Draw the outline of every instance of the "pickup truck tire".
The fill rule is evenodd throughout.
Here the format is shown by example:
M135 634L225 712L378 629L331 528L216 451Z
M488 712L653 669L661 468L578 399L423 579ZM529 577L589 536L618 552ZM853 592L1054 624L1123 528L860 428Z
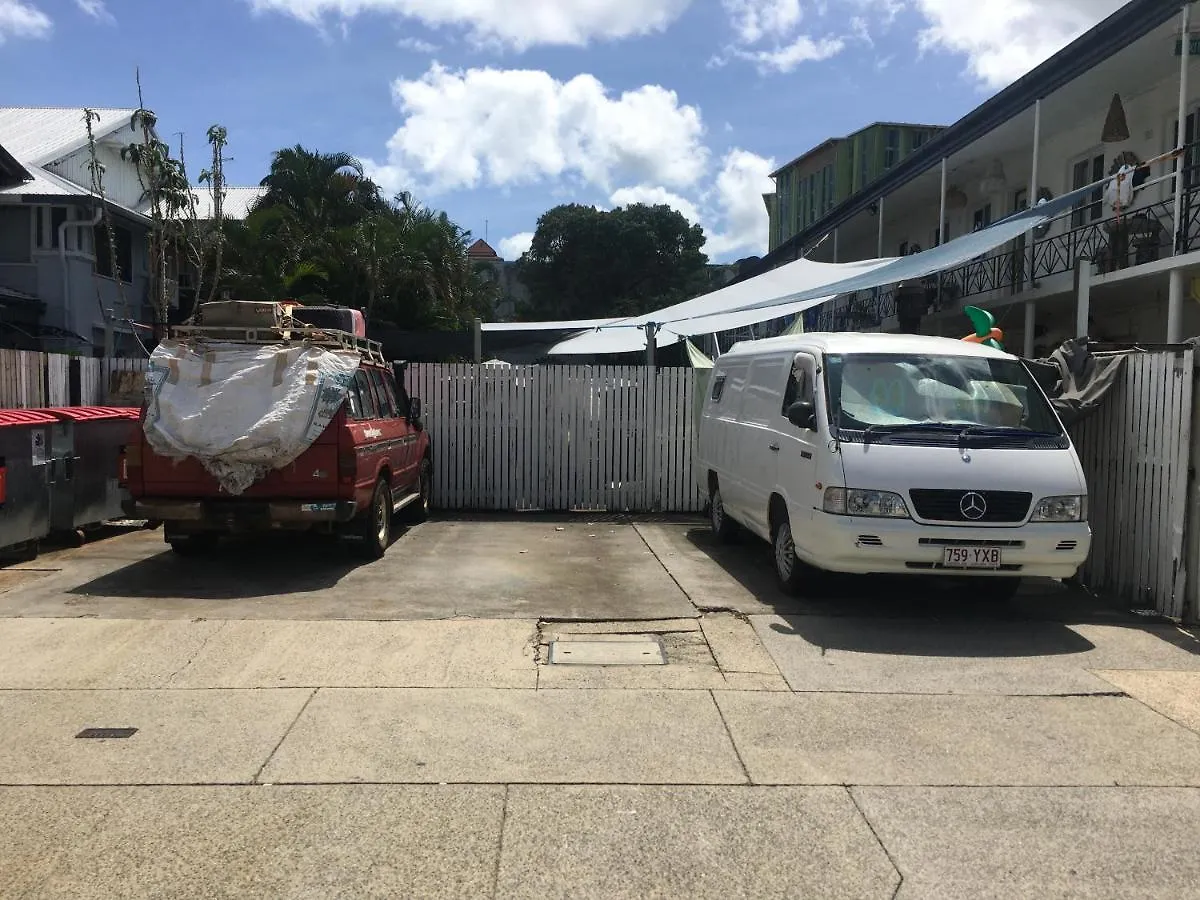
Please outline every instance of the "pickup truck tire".
M419 495L419 499L411 503L401 511L404 521L411 524L418 524L426 521L430 513L430 503L432 483L432 466L429 458L424 458L419 466L417 488Z
M390 487L384 479L380 478L377 482L369 507L360 515L358 524L360 540L357 544L360 555L368 560L376 560L383 557L391 541L391 528L393 513Z

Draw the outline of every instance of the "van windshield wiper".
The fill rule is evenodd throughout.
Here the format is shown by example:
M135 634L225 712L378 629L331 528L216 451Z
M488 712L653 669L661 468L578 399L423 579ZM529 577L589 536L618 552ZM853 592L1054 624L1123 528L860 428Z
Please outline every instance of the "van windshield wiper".
M975 436L1016 437L1027 440L1036 439L1049 439L1058 440L1062 438L1061 434L1030 429L1024 426L997 426L967 425L959 430L960 444L965 445L968 439Z
M908 423L884 424L868 425L863 432L864 443L870 443L872 437L911 431L927 431L953 434L961 432L961 426L943 423L927 422L912 422Z

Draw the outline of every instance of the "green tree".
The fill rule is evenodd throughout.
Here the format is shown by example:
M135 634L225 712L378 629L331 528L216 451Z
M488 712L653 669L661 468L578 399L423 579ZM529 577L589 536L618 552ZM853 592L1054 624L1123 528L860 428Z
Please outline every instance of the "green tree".
M553 208L540 217L530 249L519 261L519 273L530 294L530 302L521 313L525 319L583 318L639 314L696 296L707 289L706 257L701 250L705 240L703 230L666 205L633 204L606 212L574 203Z

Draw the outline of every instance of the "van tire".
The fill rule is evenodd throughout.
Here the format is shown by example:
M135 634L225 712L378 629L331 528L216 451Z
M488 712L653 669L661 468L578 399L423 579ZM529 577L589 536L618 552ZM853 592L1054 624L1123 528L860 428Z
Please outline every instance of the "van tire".
M775 526L772 536L772 546L774 566L779 583L785 592L793 596L799 594L805 579L806 565L796 556L793 537L788 519L784 516Z
M998 576L972 579L969 587L970 595L981 602L996 604L1005 603L1013 599L1019 590L1022 579L1018 577L1010 577Z
M370 504L360 516L358 524L360 540L355 544L360 556L369 560L377 560L383 557L391 542L391 530L393 511L390 488L385 478L380 478L376 484Z
M735 539L738 533L738 524L728 516L725 510L719 487L714 486L709 500L709 519L712 532L717 539L724 543L728 543Z
M417 489L419 493L419 499L411 503L402 510L401 514L405 522L412 524L418 524L424 522L429 518L432 483L432 468L431 461L427 457L422 459L418 472Z

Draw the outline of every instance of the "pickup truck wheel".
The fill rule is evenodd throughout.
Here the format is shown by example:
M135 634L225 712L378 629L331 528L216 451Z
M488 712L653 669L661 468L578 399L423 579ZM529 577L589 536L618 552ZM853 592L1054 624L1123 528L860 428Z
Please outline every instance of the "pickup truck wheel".
M714 487L710 496L709 509L710 526L713 533L721 542L728 543L736 537L738 530L737 523L728 517L723 504L723 500L719 488Z
M800 591L803 583L806 566L796 555L793 536L790 527L790 523L786 518L776 526L773 538L773 552L776 573L780 585L788 594L797 595Z
M370 505L360 518L360 532L361 540L359 547L362 556L374 560L382 558L391 542L391 526L393 511L390 488L385 480L380 478L377 482Z
M405 521L411 524L418 524L427 520L430 513L430 504L432 485L432 466L429 458L424 458L421 463L419 468L417 488L419 492L419 499L410 504L401 511Z

